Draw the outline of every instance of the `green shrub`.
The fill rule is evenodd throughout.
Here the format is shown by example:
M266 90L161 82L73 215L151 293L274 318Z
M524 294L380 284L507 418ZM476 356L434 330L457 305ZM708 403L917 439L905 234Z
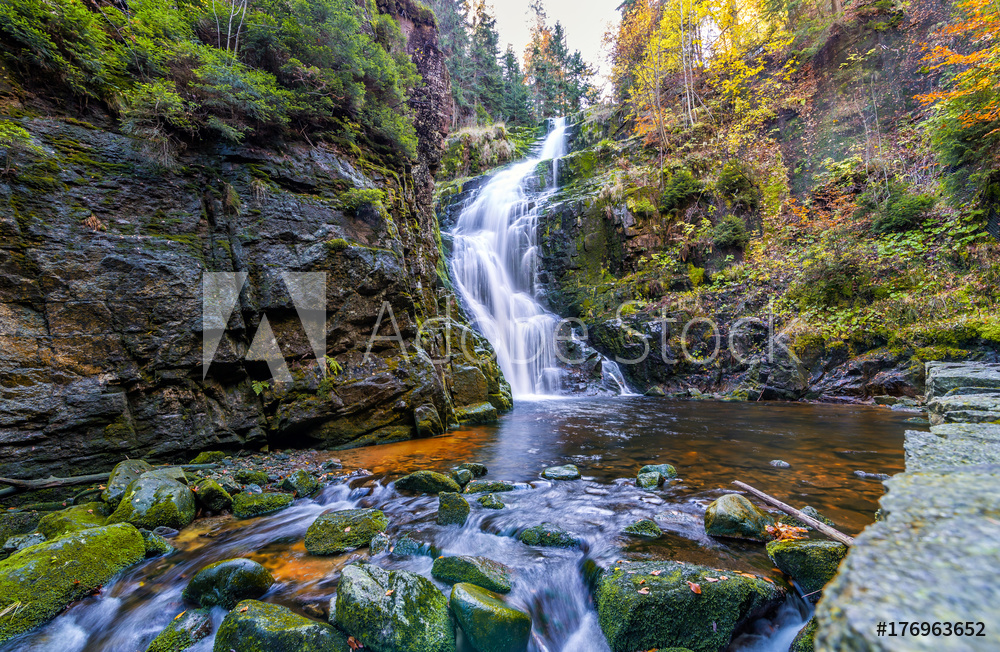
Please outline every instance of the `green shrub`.
M366 205L374 205L383 206L385 195L384 191L377 189L353 188L341 194L339 198L345 210L356 212L360 208Z
M800 279L788 291L789 298L797 299L805 307L812 306L828 308L842 306L861 305L882 297L885 293L872 274L870 261L865 258L862 251L845 247L843 250L824 251L805 262Z
M714 244L719 247L734 247L742 249L749 241L749 234L745 222L738 215L728 214L717 224L713 228L711 236Z
M915 194L903 193L902 195L890 197L889 201L878 212L872 226L875 232L881 234L910 231L919 226L923 221L926 215L933 207L936 199L930 194Z
M350 245L346 239L340 238L334 238L326 243L329 250L333 252L340 252L348 249Z
M749 170L740 162L732 160L726 163L720 172L716 185L717 194L728 201L733 208L740 208L746 211L757 211L760 207L760 192L752 180Z
M660 210L664 213L672 213L680 211L698 199L705 189L704 184L693 176L690 170L683 168L669 175L664 184L664 190L660 199Z

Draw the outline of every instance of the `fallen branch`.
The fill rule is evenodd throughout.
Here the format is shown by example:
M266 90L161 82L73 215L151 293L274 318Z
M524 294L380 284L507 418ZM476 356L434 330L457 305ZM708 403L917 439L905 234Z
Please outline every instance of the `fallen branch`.
M63 478L52 476L42 479L20 479L0 477L0 484L5 484L10 486L0 490L0 497L14 493L31 490L88 484L99 482L106 482L110 476L110 472ZM174 466L178 466L185 471L204 470L217 468L218 464L190 464L186 465L169 465L153 468L170 468Z
M740 481L733 481L733 484L748 492L815 529L828 537L850 547L854 544L854 538L824 523L749 485Z

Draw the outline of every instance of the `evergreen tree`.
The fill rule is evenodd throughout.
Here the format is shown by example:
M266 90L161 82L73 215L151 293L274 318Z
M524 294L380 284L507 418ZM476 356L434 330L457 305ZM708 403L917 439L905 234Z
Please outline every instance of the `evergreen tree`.
M530 96L520 64L512 46L509 44L503 58L503 102L502 117L506 122L514 124L530 124L533 120L532 109Z
M470 20L470 58L473 78L472 87L477 109L484 110L494 121L502 111L504 79L499 62L499 35L496 29L496 21L487 8L485 0L472 0L468 9Z

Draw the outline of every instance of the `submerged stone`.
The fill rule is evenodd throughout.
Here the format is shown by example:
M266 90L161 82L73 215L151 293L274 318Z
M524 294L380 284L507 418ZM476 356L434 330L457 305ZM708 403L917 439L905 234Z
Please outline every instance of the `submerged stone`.
M641 488L648 489L653 489L663 484L664 480L663 476L658 472L648 472L646 473L639 473L636 480L636 485Z
M767 531L766 527L774 525L774 518L756 506L744 497L738 494L726 494L709 505L704 516L705 532L711 536L744 539L762 542L766 542L773 538Z
M251 518L273 513L289 507L295 499L293 495L285 493L263 493L257 494L239 493L233 500L233 513L237 518L244 519Z
M452 471L451 476L456 483L463 487L471 481L474 477L471 471L467 469L462 468Z
M517 535L517 539L523 543L534 546L551 547L574 547L579 545L579 540L572 535L558 528L551 527L546 525L539 525L524 530Z
M346 637L328 624L318 622L297 614L283 606L251 600L246 600L236 605L224 619L218 630L213 649L217 652L328 652L349 649Z
M216 562L205 567L198 571L183 591L184 599L204 607L220 606L230 610L241 600L258 598L265 594L274 582L274 578L269 571L260 564L249 559L238 558Z
M625 527L622 531L624 534L647 538L659 538L663 533L659 526L653 521L649 519L642 519Z
M495 494L491 493L477 498L477 502L484 507L488 509L503 509L505 505Z
M202 479L195 485L196 503L203 508L216 513L231 510L233 500L231 495L217 481L210 479Z
M417 494L421 493L436 494L442 492L452 492L457 493L463 490L453 479L441 473L430 471L418 471L395 481L395 488L400 491Z
M671 479L677 477L677 473L675 467L669 464L664 463L660 464L646 465L641 468L639 474L656 472L663 476L664 479Z
M129 485L145 473L153 470L152 466L143 460L126 460L116 465L112 471L105 487L101 494L101 499L109 505L112 510L117 509Z
M434 562L431 573L434 578L451 584L463 582L475 585L499 593L509 593L512 588L512 569L505 565L485 557L469 556L452 556L450 557L438 557Z
M391 544L391 541L387 534L381 532L373 536L369 544L370 552L372 556L378 555L388 550Z
M466 485L463 493L483 493L504 492L513 491L515 488L513 483L501 481L473 480Z
M439 505L437 517L437 523L441 525L449 525L453 524L464 525L470 512L470 506L467 500L458 493L448 492L441 492L439 495Z
M847 546L834 541L808 540L786 540L782 541L772 541L767 544L767 553L777 568L794 579L805 596L813 603L818 602L823 588L836 574L840 562L847 553Z
M418 541L410 537L409 534L405 534L397 540L391 551L393 555L398 557L413 556L424 556L437 557L439 551L432 545Z
M212 622L208 610L187 610L173 620L147 647L146 652L181 652L191 647L212 633Z
M480 652L522 652L527 649L531 631L531 618L529 614L507 605L499 595L477 585L466 583L456 583L452 590L450 600L450 610L459 626L473 647Z
M108 506L102 502L90 502L47 514L40 519L37 528L47 539L54 539L71 532L97 527L104 525L109 515Z
M578 466L571 464L549 467L542 472L542 477L551 480L572 480L579 479L581 476Z
M108 524L127 522L139 527L151 530L161 526L177 529L182 529L194 520L196 509L194 494L188 486L170 477L165 477L154 471L142 475L128 487L117 509L107 520Z
M350 509L326 513L317 518L308 528L305 538L305 547L310 554L319 555L330 555L353 550L369 544L374 536L382 532L388 527L388 520L384 513L375 509Z
M320 484L314 477L303 469L299 469L288 477L283 480L281 487L284 491L294 492L300 497L309 497L316 493L320 490Z
M468 470L477 478L485 476L488 472L488 468L484 464L473 462L466 462L458 465L458 468Z

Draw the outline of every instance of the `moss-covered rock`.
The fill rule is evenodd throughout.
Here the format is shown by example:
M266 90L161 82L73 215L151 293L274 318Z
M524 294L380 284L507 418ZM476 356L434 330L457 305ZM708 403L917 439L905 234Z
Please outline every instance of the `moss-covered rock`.
M68 533L104 525L110 513L107 505L102 502L90 502L47 514L40 519L37 528L46 538L51 540Z
M116 465L110 475L105 488L101 494L101 499L109 505L112 510L117 509L129 485L145 473L153 470L153 466L142 460L126 460Z
M551 480L573 480L578 479L582 476L577 466L572 464L565 464L567 465L548 467L542 473L542 477Z
M4 559L10 555L25 549L46 542L45 536L39 532L15 535L7 538L0 549L0 559Z
M636 485L641 488L648 489L653 489L659 487L664 481L663 476L658 472L649 472L647 473L638 473L636 480Z
M523 543L534 546L551 547L574 547L579 545L580 541L572 535L560 529L546 525L539 525L524 530L517 535L517 539Z
M813 602L818 602L823 588L835 575L841 561L847 553L847 546L834 541L810 540L786 540L782 541L772 541L767 544L767 553L777 568L794 579L806 597Z
M391 539L383 531L373 536L369 544L370 552L372 556L378 555L388 550L391 544Z
M290 506L294 500L294 496L286 493L267 493L255 494L239 493L233 499L233 514L238 518L245 519L277 512Z
M183 591L184 599L206 608L216 606L231 609L242 600L258 598L265 594L274 582L274 578L269 571L260 564L249 559L239 558L220 561L209 565L197 572Z
M456 648L454 628L448 613L447 599L429 580L417 574L401 570L389 571L370 565L353 564L344 568L335 601L330 611L334 616L336 625L344 631L349 632L367 646L379 652L454 652Z
M788 652L814 652L815 647L814 642L817 626L817 622L814 617L798 633L793 640Z
M418 494L422 493L435 494L442 492L461 492L461 488L453 479L441 473L430 471L418 471L401 478L395 482L396 489L404 492Z
M405 534L399 538L391 548L391 553L395 556L399 557L414 556L427 556L436 558L440 552L438 549L430 544L418 541L409 536L409 534Z
M628 535L646 538L659 538L663 533L659 526L653 521L649 519L642 519L625 527L622 532Z
M369 544L373 537L388 528L388 520L384 513L375 509L351 509L331 512L321 515L308 528L305 538L305 547L310 554L319 555L330 555L353 550Z
M767 531L766 527L774 525L774 518L756 506L743 496L736 494L727 494L709 504L704 517L704 521L706 533L711 536L744 539L765 542L773 538Z
M455 414L456 418L460 423L470 425L492 423L498 419L498 412L495 406L489 402L483 402L475 405L455 408Z
M441 492L439 495L439 506L437 516L437 522L441 525L449 525L453 524L464 525L470 512L470 506L467 500L458 493L448 492Z
M177 616L147 647L146 652L181 652L189 648L212 633L212 623L208 610L187 610Z
M6 512L0 512L0 542L4 542L12 536L30 533L35 531L42 515L35 511L8 511Z
M192 460L191 464L213 464L218 463L225 459L228 455L226 453L219 451L205 451L200 453Z
M212 479L202 479L195 485L196 503L202 508L215 513L232 510L232 496L219 483Z
M505 481L473 480L467 484L464 489L464 493L488 493L513 491L515 488L513 483Z
M328 624L318 622L297 614L283 606L251 600L245 600L237 605L224 619L218 630L213 649L219 652L329 652L349 649L346 637Z
M471 481L474 477L471 471L467 469L461 468L452 471L451 476L456 483L463 487Z
M801 511L808 516L827 525L833 526L837 525L833 521L820 513L813 506L804 506ZM811 530L811 527L792 516L787 514L782 516L778 519L781 523Z
M645 465L640 469L639 474L648 473L659 473L665 479L672 479L677 477L677 472L674 466L665 463L663 464Z
M162 477L154 471L142 475L129 485L117 509L108 519L109 524L127 522L139 527L151 530L162 526L180 530L194 520L196 509L194 494L189 487L174 479Z
M488 509L503 509L506 505L495 494L491 493L477 498L477 502L484 507Z
M469 556L451 556L435 558L431 573L433 577L446 583L469 583L499 593L509 593L512 588L512 569L505 565L485 557Z
M452 590L450 600L450 609L456 621L473 647L480 652L522 652L527 649L531 630L531 617L526 613L508 606L499 595L477 585L466 583L457 583Z
M177 549L162 536L146 529L139 529L144 541L145 553L147 558L172 554Z
M0 562L0 611L6 614L0 621L0 643L41 625L54 617L73 602L89 595L108 582L119 572L144 559L145 549L142 537L138 530L130 524L117 524L73 532L54 540L23 550Z
M264 471L248 469L244 469L234 473L234 479L239 483L243 485L248 485L252 484L260 486L266 485L269 481L268 474Z
M600 625L613 652L631 652L656 648L685 647L695 652L717 652L727 647L734 633L751 620L765 615L783 601L785 592L766 580L679 562L664 561L623 563L598 575L595 593Z
M458 469L464 469L468 470L477 478L485 476L488 472L488 468L484 464L473 462L466 462L458 465Z
M289 476L284 479L281 485L282 490L293 492L300 497L308 497L313 495L320 490L320 484L312 475L303 469L299 469Z

